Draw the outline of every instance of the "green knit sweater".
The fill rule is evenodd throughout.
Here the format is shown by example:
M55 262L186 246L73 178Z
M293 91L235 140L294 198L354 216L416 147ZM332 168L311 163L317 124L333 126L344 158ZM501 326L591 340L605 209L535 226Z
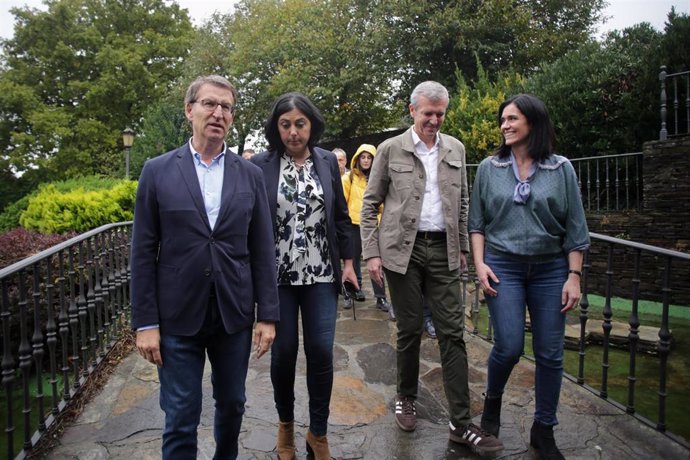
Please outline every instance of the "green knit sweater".
M564 157L553 154L543 162L537 164L537 170L529 181L531 192L526 204L518 204L513 201L513 193L517 183L510 158L500 159L496 156L488 157L481 162L478 168L470 201L468 229L470 233L482 233L485 238L485 250L511 258L535 263L552 260L571 251L588 249L590 242L588 230L576 175L572 164Z

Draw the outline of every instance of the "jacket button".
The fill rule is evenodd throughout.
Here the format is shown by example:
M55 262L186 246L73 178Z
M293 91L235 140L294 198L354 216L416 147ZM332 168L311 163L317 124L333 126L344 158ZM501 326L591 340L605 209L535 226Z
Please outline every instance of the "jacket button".
M208 277L209 275L210 277L211 271L211 270L207 268L204 271L204 275Z
M413 218L411 221L412 223L416 223L416 219Z
M421 198L419 196L415 196L415 200L419 200Z

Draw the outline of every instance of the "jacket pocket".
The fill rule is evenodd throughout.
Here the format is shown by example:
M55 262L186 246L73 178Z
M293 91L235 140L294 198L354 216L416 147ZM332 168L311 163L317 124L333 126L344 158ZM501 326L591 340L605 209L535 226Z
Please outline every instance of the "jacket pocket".
M390 177L394 188L399 191L408 188L412 187L412 180L414 168L414 165L409 164L391 163L389 167L390 169Z
M448 165L448 178L451 186L458 187L462 184L463 164L462 160L444 160L443 162Z

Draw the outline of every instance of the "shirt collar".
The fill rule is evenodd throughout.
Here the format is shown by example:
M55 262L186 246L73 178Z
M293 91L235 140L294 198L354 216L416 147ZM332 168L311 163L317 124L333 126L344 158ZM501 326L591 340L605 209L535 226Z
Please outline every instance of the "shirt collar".
M194 159L196 160L197 164L201 162L201 156L199 152L194 148L192 142L192 138L190 138L189 142L189 146ZM221 158L225 156L225 153L227 149L227 145L224 141L222 151L212 159L212 162L220 160Z
M411 130L413 139L413 143L417 148L420 142L424 144L424 145L426 149L426 144L423 143L423 142L413 127ZM435 141L434 146L430 149L427 150L433 150L438 147L439 143L439 139L440 137L438 132L435 137Z

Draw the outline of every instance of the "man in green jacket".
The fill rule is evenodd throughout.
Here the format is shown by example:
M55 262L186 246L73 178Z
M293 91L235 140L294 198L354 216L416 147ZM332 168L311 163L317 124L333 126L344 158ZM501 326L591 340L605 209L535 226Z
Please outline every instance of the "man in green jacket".
M464 146L459 140L440 132L449 100L447 89L437 82L427 81L418 85L412 92L409 108L414 124L408 131L385 141L379 146L364 196L360 224L364 258L373 281L382 282L384 271L388 281L392 302L396 306L397 326L397 375L396 424L404 431L413 431L416 427L415 402L418 388L419 354L423 325L422 297L427 299L432 311L441 353L444 385L450 411L449 436L451 441L467 445L479 453L494 452L504 448L500 441L471 423L466 349L463 337L464 317L460 292L460 272L466 269L466 254L470 251L467 230L468 194ZM384 203L380 225L377 219L378 208Z

